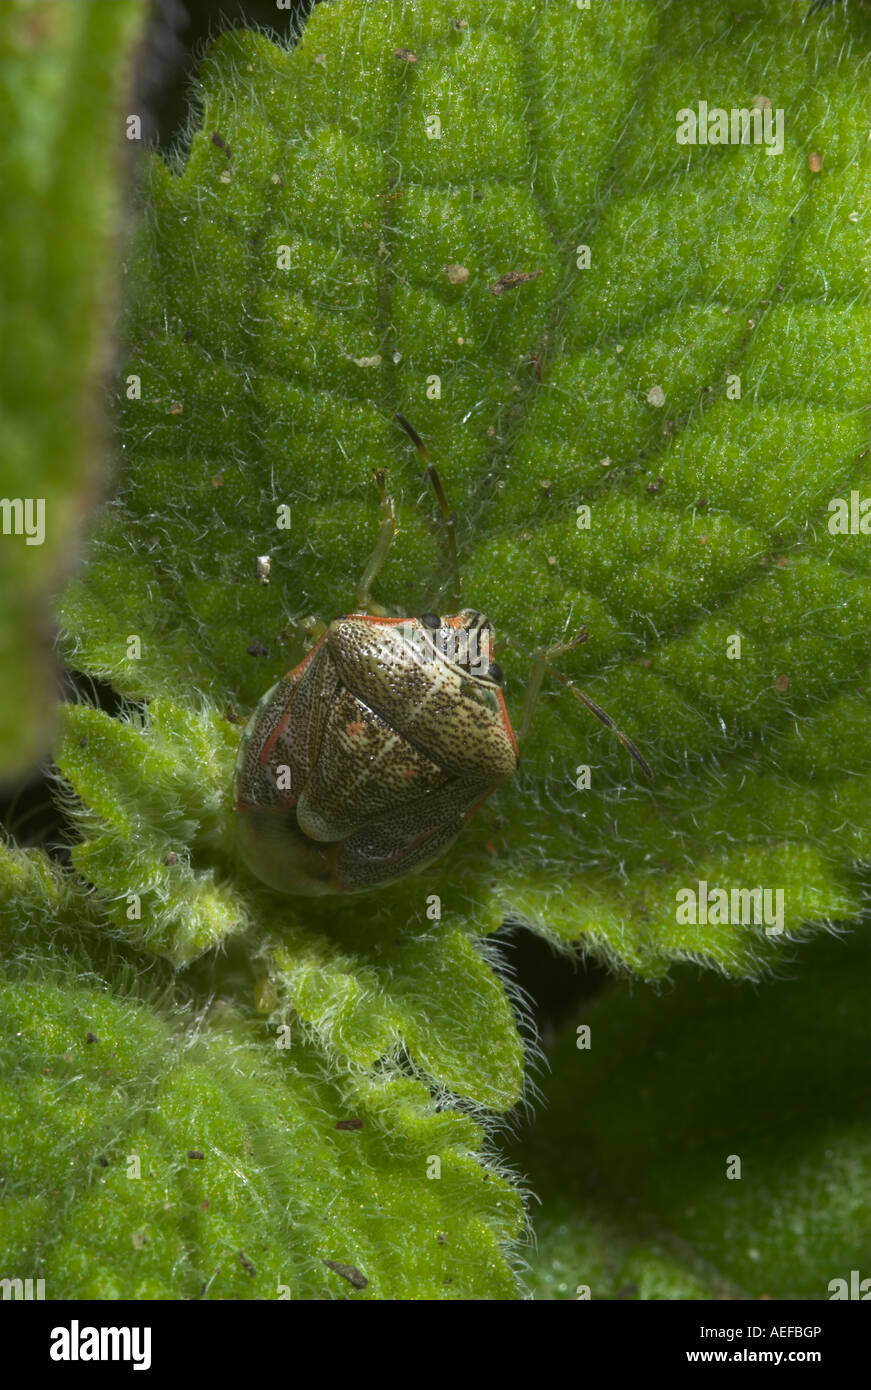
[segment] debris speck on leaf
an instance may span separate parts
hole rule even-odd
[[[533,271],[510,271],[503,274],[491,287],[491,292],[496,296],[500,296],[508,290],[514,288],[519,285],[537,279],[544,273],[540,269]]]
[[[321,1261],[330,1269],[348,1281],[355,1288],[362,1289],[367,1287],[368,1281],[364,1275],[354,1266],[346,1263],[325,1259]]]
[[[448,279],[451,284],[463,284],[468,280],[470,272],[467,267],[456,263],[452,263],[446,267],[446,274]]]

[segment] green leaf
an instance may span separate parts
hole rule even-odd
[[[267,960],[273,986],[324,1049],[342,1065],[349,1060],[370,1067],[381,1057],[403,1048],[417,1069],[436,1083],[494,1110],[507,1110],[521,1097],[524,1056],[496,955],[490,965],[462,930],[435,928],[426,933],[416,921],[395,938],[384,938],[385,915],[361,916],[352,932],[312,934],[311,930],[290,931],[277,913],[272,920],[278,941]]]
[[[11,933],[29,924],[5,999],[30,1080],[10,1091],[11,1139],[21,1222],[57,1287],[109,1296],[274,1296],[280,1282],[302,1297],[511,1297],[517,1290],[507,1257],[520,1223],[518,1190],[486,1163],[486,1129],[470,1115],[510,1109],[523,1091],[522,997],[481,937],[510,919],[651,979],[687,958],[737,977],[761,974],[809,924],[857,912],[868,807],[867,556],[858,535],[830,531],[830,501],[865,489],[867,125],[856,79],[868,66],[868,41],[850,4],[806,22],[806,2],[762,9],[743,0],[577,7],[469,0],[459,25],[435,4],[318,5],[293,50],[238,29],[206,52],[196,91],[201,117],[186,152],[144,163],[125,305],[125,353],[116,388],[120,452],[117,495],[97,519],[86,566],[60,602],[67,662],[110,683],[126,700],[117,719],[83,705],[67,708],[58,754],[61,799],[77,834],[64,875],[36,856],[1,855]],[[308,901],[267,892],[239,862],[228,792],[241,726],[265,690],[304,654],[306,619],[348,612],[381,523],[374,473],[385,468],[400,530],[374,588],[385,608],[414,614],[443,605],[451,574],[445,528],[394,412],[410,417],[436,460],[457,519],[464,602],[489,613],[503,642],[509,706],[518,715],[531,653],[587,628],[587,641],[554,658],[559,674],[581,681],[656,766],[652,788],[560,683],[547,684],[518,775],[482,810],[441,865],[374,894]],[[694,102],[751,105],[786,111],[784,148],[676,144],[676,112]],[[718,888],[783,890],[783,932],[762,921],[693,924],[677,914],[678,894],[702,881]],[[743,1264],[723,1259],[713,1217],[691,1261],[670,1245],[648,1291],[753,1288]],[[117,1097],[101,1097],[87,1042],[54,1101],[41,1016],[54,1037],[94,1015],[118,1053]],[[600,1287],[619,1291],[606,1249],[680,1223],[655,1184],[637,1229],[588,1207],[583,1241]],[[160,1201],[123,1172],[133,1146],[153,1164]],[[50,1113],[32,1169],[18,1143],[38,1112]],[[684,1180],[710,1199],[714,1180],[707,1150]],[[78,1217],[63,1226],[48,1205],[58,1188]],[[617,1138],[634,1139],[623,1080]],[[629,1157],[622,1150],[614,1187],[632,1193]],[[110,1165],[86,1180],[86,1152]],[[73,1143],[72,1178],[57,1179]]]
[[[56,755],[59,767],[91,809],[80,823],[88,834],[70,851],[74,868],[100,889],[101,907],[119,935],[178,964],[186,964],[214,946],[251,927],[250,948],[270,978],[277,997],[292,1008],[335,1065],[370,1068],[384,1055],[404,1050],[420,1070],[439,1084],[491,1108],[509,1109],[522,1089],[523,1052],[502,982],[472,944],[461,899],[459,916],[465,930],[429,920],[419,884],[404,889],[407,917],[397,918],[395,896],[388,906],[372,896],[355,903],[353,912],[280,901],[254,884],[242,866],[236,866],[243,888],[221,862],[222,823],[237,733],[224,719],[206,720],[158,698],[144,715],[131,710],[125,723],[87,706],[65,706],[64,735]],[[470,1031],[480,1042],[469,1050]]]
[[[206,1015],[166,973],[118,956],[98,933],[84,933],[72,924],[91,915],[86,899],[41,856],[0,853],[0,887],[18,888],[19,916],[0,918],[6,981],[0,1000],[0,1129],[0,1257],[17,1278],[45,1279],[45,1296],[52,1299],[317,1298],[514,1298],[516,1281],[503,1253],[522,1228],[520,1199],[496,1165],[481,1160],[483,1130],[472,1118],[439,1108],[424,1085],[385,1064],[377,1073],[328,1076],[312,1052],[220,995]],[[34,947],[38,932],[53,943],[51,955]]]
[[[743,976],[767,967],[779,946],[758,921],[712,929],[676,920],[677,892],[702,880],[722,888],[782,886],[785,930],[855,912],[861,901],[852,873],[867,815],[867,557],[854,536],[830,534],[828,501],[862,486],[869,320],[860,251],[867,235],[864,108],[855,79],[868,54],[852,5],[805,24],[803,6],[758,12],[744,4],[633,5],[467,7],[465,29],[423,3],[319,6],[291,52],[250,31],[231,31],[210,48],[200,71],[201,122],[184,161],[151,160],[143,185],[141,230],[129,270],[127,376],[140,377],[141,397],[118,394],[124,452],[119,498],[98,529],[87,572],[63,600],[70,659],[138,701],[166,696],[214,732],[219,715],[242,716],[304,650],[300,620],[347,611],[380,523],[373,471],[386,467],[401,529],[375,587],[379,601],[411,614],[438,604],[448,573],[446,540],[408,444],[390,418],[400,408],[426,438],[458,516],[465,601],[489,613],[504,641],[509,703],[516,712],[530,652],[587,626],[587,643],[557,659],[645,750],[657,782],[644,785],[619,745],[555,682],[546,687],[518,775],[429,880],[444,897],[461,882],[473,928],[491,930],[507,915],[652,978],[687,956]],[[677,145],[676,114],[697,93],[712,105],[761,98],[787,113],[782,154],[761,145]],[[126,794],[82,759],[67,775],[107,823],[76,863],[101,890],[120,893],[117,807]],[[235,928],[239,912],[214,906],[210,885],[180,959]],[[185,870],[212,881],[220,851],[187,843]],[[382,890],[397,922],[409,919],[409,889]],[[537,276],[494,295],[501,276],[519,270]],[[150,783],[145,742],[131,785]],[[259,583],[254,558],[271,555],[271,583]],[[778,54],[762,93],[759,52]],[[330,911],[352,930],[357,903]],[[281,505],[291,508],[290,534],[276,526]],[[591,788],[575,790],[582,766],[591,767]],[[160,822],[160,780],[148,797]]]
[[[831,1281],[865,1269],[871,1175],[865,1102],[868,1023],[869,960],[862,935],[845,939],[826,937],[805,948],[804,973],[797,979],[792,971],[763,991],[682,971],[668,996],[620,986],[581,1006],[547,1055],[553,1075],[543,1087],[547,1105],[513,1154],[541,1199],[529,1281],[536,1298],[651,1299],[828,1299]],[[588,1048],[576,1034],[582,1024],[590,1028]]]
[[[99,885],[108,917],[125,936],[178,963],[185,963],[244,928],[248,921],[248,905],[225,875],[206,865],[222,818],[235,743],[230,725],[217,717],[208,720],[164,700],[154,700],[146,715],[133,709],[124,723],[88,706],[65,705],[63,735],[56,756],[58,765],[90,808],[81,825],[92,829],[71,851],[72,864],[84,878]]]
[[[49,664],[49,599],[75,562],[83,516],[103,482],[99,429],[98,378],[106,366],[106,310],[115,290],[112,253],[119,234],[119,182],[130,55],[141,33],[146,9],[140,2],[106,5],[96,0],[11,0],[0,7],[0,179],[4,192],[0,294],[6,343],[0,380],[0,780],[20,778],[46,749],[53,696]]]

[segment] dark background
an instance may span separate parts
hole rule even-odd
[[[139,105],[143,115],[143,133],[147,141],[166,152],[183,141],[188,117],[190,87],[200,57],[209,40],[230,27],[259,28],[270,38],[284,42],[292,40],[301,30],[316,0],[283,0],[290,8],[278,8],[274,0],[151,0],[152,18],[144,52],[140,60],[139,87]]]

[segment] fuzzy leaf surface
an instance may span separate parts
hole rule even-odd
[[[229,979],[207,1009],[152,960],[117,949],[71,876],[59,872],[40,854],[0,850],[0,903],[14,894],[15,914],[0,910],[0,948],[4,975],[0,1053],[0,1258],[17,1279],[44,1279],[47,1299],[498,1299],[516,1296],[515,1276],[504,1255],[523,1227],[520,1198],[498,1167],[483,1158],[483,1129],[472,1117],[438,1108],[425,1085],[393,1068],[330,1078],[306,1041],[270,1026],[234,995]]]
[[[123,451],[118,500],[97,525],[88,571],[63,602],[70,660],[137,700],[166,697],[204,720],[247,715],[266,688],[302,656],[301,618],[347,612],[380,523],[373,471],[386,467],[401,529],[375,587],[380,602],[410,614],[437,606],[449,574],[444,534],[415,456],[391,419],[399,408],[425,437],[458,517],[465,601],[488,613],[503,639],[508,701],[516,713],[530,652],[587,626],[588,641],[559,660],[642,746],[657,775],[648,786],[618,744],[555,682],[546,688],[518,774],[429,879],[458,920],[490,931],[508,915],[652,978],[688,956],[741,976],[757,972],[778,950],[759,922],[711,928],[676,921],[675,893],[688,884],[785,887],[785,928],[855,912],[861,899],[853,873],[867,816],[867,548],[861,535],[831,533],[829,501],[866,487],[868,141],[860,76],[869,61],[858,5],[837,5],[806,23],[805,4],[538,5],[471,3],[461,30],[435,5],[318,5],[292,52],[244,30],[225,35],[206,54],[197,91],[203,116],[186,155],[169,165],[153,157],[143,184],[143,229],[129,267],[127,377],[139,377],[141,396],[119,392]],[[786,112],[782,153],[761,144],[677,144],[675,114],[697,93],[713,105]],[[421,912],[424,881],[383,890],[384,911],[346,903],[287,912],[312,927],[374,916],[407,923]],[[124,858],[112,824],[79,858],[98,888],[116,892]],[[238,919],[210,902],[219,925],[203,934],[199,907],[177,955],[186,959]],[[193,844],[188,860],[193,878],[215,872]],[[100,766],[71,777],[99,797]],[[259,583],[255,559],[270,555],[270,584]],[[508,272],[535,276],[493,293]],[[592,786],[575,790],[585,764]]]

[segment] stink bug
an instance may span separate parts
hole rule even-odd
[[[550,658],[575,646],[585,635],[540,654],[533,663],[517,735],[513,731],[501,687],[503,674],[492,658],[494,632],[486,616],[467,608],[446,616],[392,617],[374,608],[369,591],[395,534],[393,508],[382,473],[377,474],[384,521],[357,591],[358,612],[333,620],[301,662],[263,696],[243,734],[236,762],[233,793],[242,858],[259,878],[278,891],[307,895],[368,890],[424,868],[447,849],[480,804],[518,768],[518,740],[527,732],[545,673],[549,669],[614,732],[649,777],[650,769],[636,749],[597,705],[550,666]],[[423,458],[446,524],[457,592],[459,587],[455,528],[438,476],[418,435],[403,417],[396,416]]]

